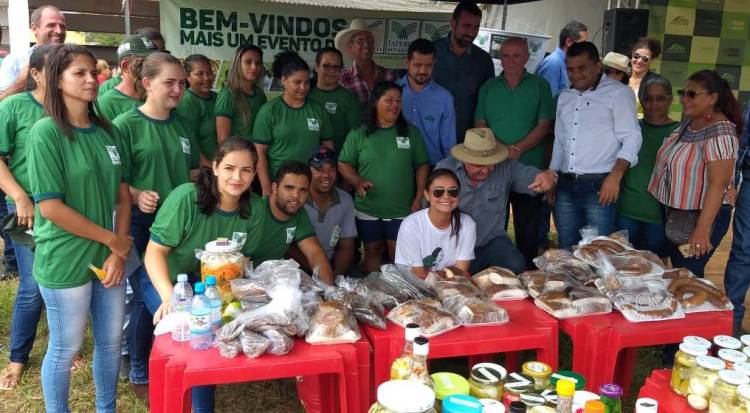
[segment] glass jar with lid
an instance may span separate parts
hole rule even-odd
[[[480,363],[475,365],[472,369],[469,380],[470,392],[469,394],[479,399],[488,399],[501,400],[503,392],[504,381],[507,374],[506,370],[502,366],[492,363]]]
[[[369,409],[368,413],[435,413],[434,406],[435,395],[432,389],[421,383],[413,381],[401,380],[392,380],[384,383],[379,386],[377,392],[377,402]]]
[[[522,372],[526,375],[531,377],[534,381],[534,390],[540,392],[548,388],[550,384],[550,377],[552,373],[551,367],[545,363],[534,361],[523,363],[522,368]]]
[[[737,390],[740,412],[745,413],[750,412],[750,384],[744,384],[739,386],[738,386]]]
[[[449,396],[459,394],[468,396],[470,387],[468,381],[463,377],[457,374],[449,372],[440,372],[430,375],[434,384],[434,389],[436,401],[435,404],[435,410],[439,412],[441,411],[442,401]]]
[[[696,365],[696,357],[707,354],[707,349],[690,343],[682,343],[679,345],[679,349],[676,353],[671,376],[670,386],[675,393],[686,396],[688,392],[690,372]]]
[[[712,345],[711,341],[710,341],[705,338],[698,336],[686,336],[683,338],[683,342],[693,344],[697,346],[704,347],[708,350],[712,347]]]
[[[742,362],[738,363],[735,363],[733,367],[734,370],[738,371],[743,374],[744,374],[749,377],[750,377],[750,362]]]
[[[725,365],[723,361],[715,357],[705,355],[703,356],[698,356],[696,360],[696,367],[690,372],[688,391],[688,402],[694,409],[702,410],[707,408],[711,392],[715,383],[718,379],[718,372],[723,369]]]
[[[615,383],[610,383],[608,384],[604,384],[600,386],[600,401],[605,405],[606,413],[622,413],[622,405],[621,398],[623,394],[623,388]]]
[[[713,348],[714,354],[718,354],[718,351],[722,349],[741,350],[742,346],[741,341],[731,336],[725,335],[717,335],[712,340],[713,344]]]
[[[736,350],[724,349],[719,350],[717,355],[725,364],[727,369],[733,369],[734,364],[739,363],[743,363],[747,361],[747,356],[743,352]]]
[[[502,398],[503,403],[508,410],[510,407],[511,403],[516,401],[521,402],[521,394],[526,393],[533,389],[533,382],[531,378],[525,375],[517,373],[510,373],[506,378],[504,386],[504,392]]]
[[[205,282],[207,275],[214,275],[216,279],[216,285],[220,292],[224,303],[229,303],[233,298],[231,290],[230,280],[243,277],[244,271],[245,259],[240,251],[241,247],[238,242],[232,239],[220,238],[210,242],[205,245],[205,251],[200,252],[200,264],[202,281]]]
[[[750,347],[750,334],[746,334],[739,337],[739,339],[743,347]]]
[[[719,378],[715,383],[711,394],[709,406],[709,413],[732,413],[735,407],[739,405],[738,386],[744,384],[750,383],[750,378],[739,372],[734,370],[725,370],[719,371]]]

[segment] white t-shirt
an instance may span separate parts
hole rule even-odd
[[[451,236],[451,227],[444,229],[439,229],[433,225],[428,216],[428,207],[406,217],[401,224],[398,234],[395,259],[396,264],[406,265],[410,267],[425,267],[425,261],[434,261],[432,268],[438,270],[454,265],[458,261],[467,261],[475,258],[474,251],[476,236],[476,224],[469,215],[461,213],[461,227],[458,237],[458,244],[455,236]],[[439,247],[439,252],[434,254]]]

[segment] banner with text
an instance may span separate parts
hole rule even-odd
[[[496,75],[499,75],[502,70],[502,65],[500,61],[500,48],[502,44],[507,38],[514,37],[522,37],[527,39],[530,56],[529,60],[526,65],[527,71],[534,74],[538,66],[543,60],[547,47],[547,43],[550,39],[549,36],[512,32],[494,29],[484,28],[480,28],[479,33],[474,43],[491,55],[495,68]]]

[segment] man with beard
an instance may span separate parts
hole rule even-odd
[[[450,21],[451,31],[446,37],[439,39],[434,42],[436,50],[436,62],[433,74],[434,80],[453,94],[456,117],[456,134],[458,141],[462,142],[467,129],[472,128],[478,93],[481,86],[489,79],[495,77],[494,64],[489,54],[473,43],[478,34],[482,16],[482,12],[474,2],[462,1],[455,8]]]
[[[402,96],[402,112],[405,119],[419,130],[426,144],[431,166],[448,156],[450,150],[456,143],[456,118],[453,103],[453,96],[445,89],[432,80],[432,74],[435,61],[435,47],[428,39],[417,39],[411,43],[408,49],[406,62],[408,73],[396,83],[403,87]]]
[[[272,184],[271,193],[267,198],[254,198],[258,201],[252,201],[250,225],[247,241],[253,262],[257,265],[267,260],[283,259],[293,244],[301,251],[312,269],[319,267],[319,276],[321,280],[331,285],[333,284],[333,273],[325,253],[319,243],[314,230],[306,213],[300,211],[307,201],[312,177],[308,165],[294,161],[283,164],[278,171]]]

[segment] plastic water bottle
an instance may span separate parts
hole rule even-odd
[[[211,320],[212,332],[214,336],[221,327],[222,317],[222,305],[221,294],[219,290],[216,286],[216,277],[212,275],[207,275],[205,281],[206,288],[205,295],[210,302],[211,314]]]
[[[193,296],[193,291],[188,281],[187,274],[179,274],[177,279],[178,283],[174,286],[171,301],[171,308],[177,321],[172,331],[172,339],[176,341],[189,341],[190,337],[190,308]]]
[[[205,350],[211,347],[212,342],[211,319],[211,308],[209,300],[205,295],[205,284],[201,282],[195,284],[195,293],[190,310],[190,344],[192,349],[197,350]]]

